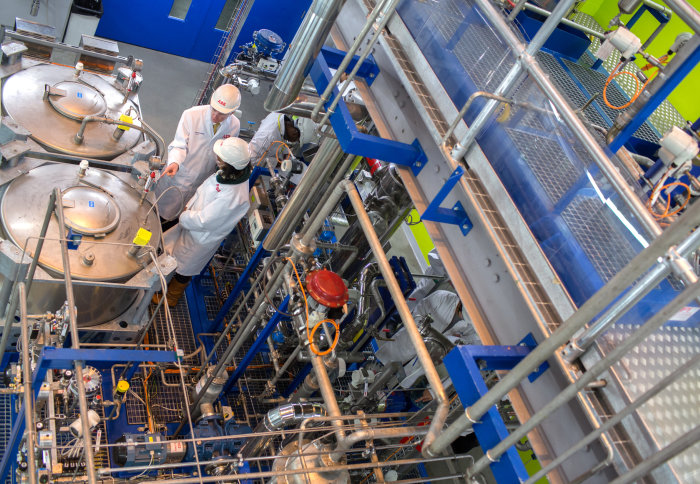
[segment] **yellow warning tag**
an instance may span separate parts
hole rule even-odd
[[[139,229],[132,243],[139,246],[144,246],[149,243],[151,238],[152,234],[151,232],[143,228],[139,228]]]
[[[119,118],[119,121],[127,123],[133,124],[133,119],[132,117],[125,114],[121,114]],[[120,125],[118,125],[118,128],[124,131],[128,131],[131,127]]]

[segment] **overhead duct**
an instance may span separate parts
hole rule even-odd
[[[278,111],[295,102],[307,75],[345,1],[346,0],[314,0],[303,22],[291,43],[287,58],[281,67],[276,80],[264,104],[265,109],[269,111]]]

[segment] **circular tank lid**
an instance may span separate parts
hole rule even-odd
[[[94,88],[85,84],[74,81],[62,81],[54,85],[54,92],[63,91],[65,95],[57,94],[49,95],[48,98],[51,104],[58,112],[71,119],[80,120],[87,116],[96,116],[104,114],[107,108],[106,102],[101,93]]]
[[[342,307],[348,300],[349,296],[347,287],[341,277],[337,274],[331,271],[322,268],[321,270],[313,271],[308,274],[306,280],[307,290],[314,300],[325,306],[332,308]]]
[[[66,225],[81,234],[94,235],[107,234],[116,228],[120,220],[120,209],[111,196],[100,189],[86,186],[74,186],[63,191],[62,196],[64,207],[64,216]]]

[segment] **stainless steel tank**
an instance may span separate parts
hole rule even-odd
[[[92,121],[87,126],[82,144],[77,144],[74,140],[84,117],[91,115],[119,119],[121,114],[138,115],[138,108],[132,100],[124,100],[124,94],[112,84],[118,81],[100,75],[84,72],[77,76],[74,68],[50,64],[39,64],[19,71],[3,81],[2,103],[6,112],[11,118],[30,132],[33,139],[50,150],[88,158],[112,159],[134,146],[141,138],[141,133],[134,129],[127,131],[117,140],[112,137],[116,126]],[[137,119],[133,124],[140,125]]]
[[[35,282],[29,295],[29,312],[35,314],[59,309],[65,300],[65,289],[62,283],[63,269],[59,236],[80,238],[79,246],[69,252],[71,274],[75,280],[124,283],[143,268],[142,264],[127,253],[139,228],[143,227],[151,232],[153,245],[160,239],[160,224],[149,202],[139,205],[141,193],[113,173],[89,167],[84,176],[79,176],[77,166],[65,164],[46,164],[33,169],[15,179],[5,188],[0,205],[0,217],[4,236],[33,256],[51,192],[57,187],[61,190],[65,221],[69,234],[59,234],[57,218],[52,217],[39,261],[40,266],[57,279],[59,283]],[[119,287],[87,286],[76,283],[74,287],[79,324],[84,327],[103,323],[114,319],[126,311],[139,295],[138,290]]]

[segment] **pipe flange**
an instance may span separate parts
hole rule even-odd
[[[311,256],[315,252],[316,248],[316,242],[312,240],[308,245],[303,244],[302,237],[300,234],[296,234],[292,237],[291,246],[292,250],[299,255],[306,256]]]

